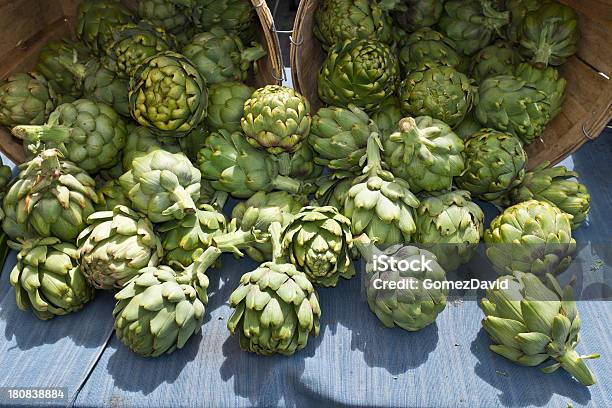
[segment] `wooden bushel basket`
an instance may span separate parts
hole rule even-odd
[[[40,51],[48,42],[64,38],[74,38],[74,26],[77,7],[80,1],[76,0],[14,0],[12,1],[0,1],[0,78],[5,78],[12,73],[31,71],[36,65]],[[274,32],[272,16],[264,0],[252,0],[257,15],[256,22],[258,40],[267,51],[267,56],[257,61],[257,72],[250,84],[257,87],[269,84],[280,84],[283,73],[278,38]],[[0,149],[5,155],[18,164],[23,162],[25,158],[21,141],[13,137],[8,129],[0,127]],[[132,10],[136,10],[136,0],[121,0]]]
[[[578,13],[581,33],[581,39],[578,53],[560,68],[561,75],[567,80],[566,97],[562,112],[548,126],[542,137],[526,147],[529,158],[529,167],[532,168],[545,161],[556,164],[575,151],[583,144],[599,136],[612,117],[612,37],[612,0],[559,0],[573,8]],[[320,0],[302,0],[295,20],[292,38],[291,59],[293,86],[310,100],[314,112],[323,105],[317,91],[317,75],[326,55],[313,33],[314,15]]]

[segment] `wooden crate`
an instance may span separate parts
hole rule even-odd
[[[12,73],[31,71],[36,64],[40,52],[44,45],[51,41],[63,38],[74,38],[74,26],[76,11],[80,0],[0,0],[0,78],[5,78]],[[263,86],[269,84],[280,84],[283,72],[278,38],[274,32],[272,16],[264,0],[252,0],[257,16],[257,35],[259,41],[267,51],[267,56],[258,61],[257,74],[251,81],[254,86]],[[16,163],[21,163],[25,160],[21,142],[12,136],[7,129],[0,127],[0,150]],[[122,0],[131,9],[135,11],[137,0]]]
[[[612,117],[612,37],[612,0],[561,0],[561,2],[573,7],[579,15],[581,34],[579,52],[561,67],[561,74],[567,81],[566,99],[564,103],[562,113],[550,123],[540,140],[534,142],[525,148],[530,158],[528,167],[532,168],[546,160],[556,164],[591,139],[598,137]],[[319,0],[302,0],[297,13],[292,37],[291,60],[293,84],[296,89],[308,98],[314,111],[323,105],[317,94],[317,75],[326,55],[312,31],[314,23],[314,14],[319,4]]]

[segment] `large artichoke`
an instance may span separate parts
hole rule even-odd
[[[97,289],[106,289],[121,288],[143,268],[151,266],[157,266],[162,256],[162,249],[161,242],[153,230],[153,226],[148,219],[125,206],[120,205],[109,211],[96,212],[88,218],[89,226],[82,231],[77,240],[81,270],[89,283]]]
[[[563,211],[572,216],[572,228],[577,228],[584,222],[589,212],[590,206],[590,194],[585,186],[574,179],[578,179],[578,173],[569,170],[563,166],[549,167],[550,162],[545,162],[525,174],[523,182],[509,193],[509,199],[512,204],[516,204],[533,199],[540,201],[544,201],[556,206]]]
[[[487,78],[492,76],[513,74],[515,66],[522,60],[519,51],[511,43],[499,41],[480,50],[472,59],[470,67],[470,72],[471,76],[477,83],[481,83]]]
[[[221,253],[219,249],[211,247],[186,269],[178,271],[167,266],[145,267],[114,296],[117,302],[113,312],[115,319],[114,328],[119,339],[135,353],[149,357],[156,357],[182,348],[191,336],[199,332],[204,318],[205,306],[208,302],[207,291],[209,281],[206,272],[215,262]]]
[[[546,373],[551,373],[560,367],[566,370],[582,384],[586,386],[593,385],[597,379],[584,363],[584,359],[596,358],[600,355],[579,356],[575,349],[579,341],[580,320],[571,286],[561,289],[557,281],[550,275],[546,277],[545,283],[533,274],[516,272],[513,276],[502,276],[497,281],[498,286],[487,290],[486,297],[482,299],[481,306],[486,317],[482,321],[483,326],[495,344],[489,346],[492,351],[518,364],[525,366],[537,366],[549,359],[556,360],[553,364],[541,370]]]
[[[112,39],[112,28],[131,22],[133,17],[127,8],[118,0],[85,0],[79,4],[77,12],[77,18],[75,30],[78,38],[94,53],[99,55],[102,54]]]
[[[432,192],[421,197],[421,203],[418,209],[416,218],[417,230],[415,241],[421,246],[435,254],[438,262],[446,272],[455,271],[460,265],[468,262],[473,254],[483,235],[483,229],[484,215],[480,207],[471,201],[470,192],[463,190],[444,192]]]
[[[166,138],[162,139],[153,134],[149,127],[138,126],[132,129],[131,129],[128,135],[126,144],[123,150],[122,162],[124,170],[128,171],[133,168],[132,163],[134,159],[145,155],[151,151],[156,150],[164,150],[173,153],[179,153],[181,148],[174,138]]]
[[[196,206],[195,202],[199,199],[201,174],[199,170],[192,165],[188,158],[181,153],[174,154],[163,150],[153,150],[143,156],[135,158],[132,162],[132,169],[120,177],[119,181],[122,187],[132,202],[133,208],[144,213],[152,222],[157,223],[174,219],[181,219],[187,214],[195,212]]]
[[[485,231],[484,238],[487,247],[486,254],[500,275],[510,274],[516,271],[533,273],[542,276],[548,273],[558,274],[564,271],[570,264],[572,259],[571,255],[575,251],[576,243],[571,234],[571,216],[563,212],[556,207],[546,202],[531,200],[510,207],[492,221],[490,227]]]
[[[195,14],[196,25],[203,29],[209,29],[216,26],[222,27],[226,31],[235,33],[239,35],[244,42],[248,41],[252,39],[254,35],[254,27],[255,9],[252,2],[248,0],[197,0]]]
[[[392,133],[397,132],[399,121],[404,117],[401,111],[401,105],[399,100],[396,96],[392,96],[381,103],[378,109],[369,116],[376,126],[381,137],[384,140],[389,137]]]
[[[322,101],[330,105],[345,107],[353,104],[366,110],[372,110],[395,92],[399,81],[400,72],[398,59],[394,51],[386,44],[370,40],[348,40],[332,47],[318,74],[318,93]]]
[[[462,189],[469,191],[473,197],[487,201],[494,201],[503,197],[508,191],[521,183],[525,174],[527,156],[519,140],[512,135],[489,129],[483,129],[470,137],[465,143],[465,172],[455,179],[457,186]]]
[[[525,80],[528,83],[533,85],[540,91],[547,95],[546,104],[549,121],[556,117],[561,111],[565,96],[566,80],[560,76],[559,71],[553,67],[538,68],[538,67],[528,63],[522,63],[517,66],[514,72],[515,77]]]
[[[43,75],[47,80],[50,87],[54,90],[56,94],[61,95],[64,102],[68,102],[79,98],[83,96],[83,77],[76,75],[71,68],[73,65],[82,65],[93,59],[87,48],[80,43],[67,40],[48,42],[40,52],[39,58],[35,69]]]
[[[46,124],[40,126],[36,125],[18,126],[12,129],[14,135],[24,140],[25,150],[35,153],[48,148],[58,148],[67,159],[78,164],[84,170],[92,174],[104,169],[113,167],[120,159],[119,155],[125,144],[127,133],[126,123],[110,106],[85,99],[81,99],[74,102],[60,105],[50,116]]]
[[[407,181],[413,192],[426,191],[437,191],[451,188],[454,177],[461,175],[465,167],[463,155],[464,143],[451,129],[448,125],[441,121],[427,116],[415,118],[408,117],[399,121],[399,131],[394,133],[384,141],[383,157],[394,175]]]
[[[392,14],[396,22],[405,30],[409,32],[413,32],[420,29],[433,26],[438,23],[443,11],[445,0],[402,0],[401,3],[406,7],[403,9]]]
[[[450,0],[445,3],[444,12],[441,17],[439,24],[440,29],[457,44],[457,50],[467,55],[472,55],[492,42],[495,38],[501,34],[503,29],[509,22],[510,17],[508,11],[501,11],[497,9],[495,0]]]
[[[236,132],[241,130],[241,120],[243,116],[245,102],[250,98],[253,93],[254,89],[244,84],[237,82],[223,82],[214,84],[209,87],[209,94],[208,115],[205,122],[207,127],[212,131],[223,129],[231,133]]]
[[[442,66],[452,67],[457,69],[461,66],[463,58],[460,53],[455,50],[456,46],[454,42],[442,34],[429,28],[423,28],[411,34],[402,43],[402,47],[399,54],[400,62],[405,73],[410,73],[417,71],[424,71],[430,68]]]
[[[151,128],[157,133],[163,136],[182,136],[196,127],[205,117],[207,112],[208,96],[206,84],[192,63],[182,55],[167,51],[158,54],[146,60],[135,72],[130,82],[129,99],[131,115],[140,124]]]
[[[57,102],[56,94],[49,86],[44,77],[39,74],[35,73],[28,74],[24,73],[18,73],[10,76],[5,80],[0,80],[0,124],[8,127],[12,127],[21,124],[26,124],[39,125],[44,123],[47,119],[50,113],[55,109]]]
[[[77,248],[71,244],[62,242],[56,238],[50,237],[25,241],[21,244],[11,243],[11,247],[20,251],[17,256],[17,262],[10,275],[10,283],[15,288],[16,302],[18,307],[23,310],[30,308],[39,319],[46,320],[61,315],[65,315],[79,310],[94,297],[95,291],[86,281],[79,268]]]
[[[301,143],[309,135],[311,124],[310,105],[306,98],[291,88],[275,85],[269,85],[256,90],[244,104],[244,112],[241,124],[243,130],[249,143],[258,148],[262,148],[273,154],[277,154],[285,152],[293,152],[298,149]]]
[[[44,151],[29,162],[22,164],[19,168],[19,174],[4,198],[3,208],[6,216],[2,225],[3,230],[11,239],[26,238],[35,234],[42,237],[56,237],[65,242],[73,242],[86,225],[86,220],[94,211],[94,207],[98,200],[95,190],[95,181],[84,171],[71,162],[64,160],[62,155],[56,148]]]

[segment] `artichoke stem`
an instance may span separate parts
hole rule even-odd
[[[206,273],[207,270],[213,266],[216,261],[222,253],[220,249],[216,247],[209,247],[194,262],[193,267],[188,269],[192,281],[197,281],[197,273]]]
[[[280,175],[285,176],[289,176],[291,172],[291,159],[290,154],[285,152],[277,156],[276,156],[275,160],[277,161],[279,167],[279,171]]]
[[[45,142],[62,143],[68,141],[71,133],[71,129],[67,127],[58,125],[21,125],[13,128],[11,131],[16,137],[27,142]]]
[[[196,206],[190,194],[179,184],[172,192],[172,193],[176,199],[176,206],[185,213],[195,213]],[[171,208],[175,206],[173,205]]]
[[[64,56],[60,56],[58,59],[59,64],[61,65],[72,74],[73,74],[75,78],[79,84],[85,79],[86,75],[86,67],[84,64],[78,63],[78,57],[76,54],[76,50],[74,50],[73,58],[68,59]]]
[[[270,238],[272,247],[272,261],[276,263],[280,263],[282,256],[282,248],[281,239],[282,227],[279,222],[272,222],[269,227]]]
[[[238,231],[223,234],[213,237],[213,242],[214,246],[223,252],[227,252],[234,253],[240,256],[243,254],[238,250],[257,241],[255,234],[250,230],[245,231],[241,230],[236,230]]]
[[[575,350],[569,350],[560,356],[555,358],[567,372],[568,372],[582,384],[586,386],[592,385],[596,383],[596,379],[594,375],[586,365],[584,361]]]
[[[547,67],[551,53],[551,48],[548,40],[549,27],[548,25],[541,30],[540,35],[538,39],[538,43],[537,48],[534,53],[533,62],[536,67],[541,69]]]
[[[285,176],[279,175],[273,179],[271,184],[274,190],[286,191],[293,194],[297,194],[300,190],[302,186],[302,183],[292,178]]]
[[[364,174],[367,173],[372,175],[376,175],[382,168],[381,162],[382,163],[381,155],[382,145],[378,133],[372,132],[368,139],[367,144],[366,156],[367,160],[367,164],[364,170]]]

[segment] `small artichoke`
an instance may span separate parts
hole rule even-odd
[[[453,178],[463,174],[465,166],[463,155],[464,145],[462,139],[454,133],[448,125],[441,121],[427,116],[415,118],[408,117],[399,121],[399,131],[394,133],[384,141],[383,157],[389,168],[394,175],[407,181],[413,192],[426,191],[436,191],[452,188]]]
[[[318,177],[323,173],[324,168],[316,162],[316,154],[308,142],[304,141],[296,151],[288,157],[288,175],[293,178],[306,182],[315,182]],[[285,160],[287,159],[287,155],[273,156],[278,161],[280,174],[286,174],[287,170],[283,168],[286,164]]]
[[[465,173],[455,178],[455,182],[458,187],[471,193],[473,197],[487,201],[494,201],[502,198],[508,191],[521,183],[525,174],[527,156],[519,140],[512,135],[489,129],[483,129],[470,137],[465,143]]]
[[[456,46],[454,42],[442,34],[429,28],[422,28],[408,36],[406,40],[402,42],[402,47],[399,54],[400,62],[404,71],[409,74],[418,71],[424,71],[428,69],[443,66],[459,69],[464,59],[459,52],[455,51]]]
[[[318,188],[315,194],[316,201],[321,205],[326,206],[333,206],[343,213],[345,198],[352,185],[354,174],[349,172],[336,172],[329,175],[325,175],[318,180],[317,183]]]
[[[11,242],[10,246],[20,251],[17,256],[17,262],[10,275],[10,283],[15,288],[16,302],[18,307],[22,310],[32,309],[33,313],[41,320],[47,320],[60,315],[65,315],[79,310],[94,297],[95,291],[86,281],[79,268],[77,248],[71,244],[62,242],[56,238],[51,237],[24,241],[20,244]]]
[[[310,105],[306,98],[292,89],[283,86],[273,85],[268,85],[255,91],[244,105],[244,112],[241,124],[243,130],[249,143],[255,147],[264,149],[273,154],[277,154],[285,152],[293,152],[298,149],[301,143],[309,135],[311,124]]]
[[[329,105],[347,107],[352,104],[365,110],[373,110],[396,91],[400,76],[399,61],[394,51],[386,44],[370,40],[361,40],[349,40],[337,44],[331,48],[318,75],[318,93],[321,100]]]
[[[250,98],[253,93],[254,89],[244,84],[237,82],[223,82],[214,84],[209,87],[209,94],[208,115],[205,124],[210,131],[215,131],[223,129],[231,133],[241,131],[241,120],[243,116],[245,102]]]
[[[119,114],[126,117],[130,117],[128,94],[129,82],[127,79],[121,78],[114,72],[104,67],[95,60],[91,60],[84,66],[82,66],[83,92],[84,97],[93,101],[106,104],[110,106]]]
[[[158,54],[148,59],[138,67],[130,81],[129,99],[131,115],[141,125],[152,128],[158,135],[179,137],[184,135],[201,123],[206,116],[208,101],[208,95],[206,84],[193,64],[182,55],[167,51]]]
[[[161,27],[168,32],[179,35],[184,30],[193,28],[193,23],[189,11],[185,6],[184,2],[177,0],[138,0],[137,15],[143,20],[147,20],[157,27]]]
[[[94,54],[101,55],[108,45],[112,40],[112,30],[113,28],[133,21],[133,17],[128,9],[118,0],[85,0],[79,4],[75,29],[76,35]]]
[[[243,41],[251,40],[254,35],[254,29],[255,9],[252,2],[248,0],[197,0],[195,9],[196,23],[199,27],[206,29],[217,26],[221,27],[225,30],[239,35]]]
[[[484,236],[484,240],[486,244],[486,254],[500,275],[509,274],[518,271],[543,276],[549,273],[555,275],[563,272],[570,264],[572,259],[571,255],[575,251],[576,243],[571,234],[571,216],[563,212],[556,207],[546,202],[530,200],[510,207],[492,221]]]
[[[392,96],[381,103],[378,109],[369,116],[376,126],[381,136],[382,140],[386,140],[391,134],[397,131],[399,122],[404,116],[401,111],[401,105],[399,100],[396,96]]]
[[[497,280],[498,287],[487,290],[486,297],[482,299],[481,306],[485,315],[482,324],[494,343],[489,349],[494,352],[520,365],[527,366],[537,366],[550,359],[556,360],[553,364],[541,370],[546,373],[551,373],[560,367],[566,370],[582,384],[586,386],[593,385],[597,380],[583,361],[600,355],[579,356],[575,349],[579,341],[580,320],[571,285],[562,289],[554,278],[548,274],[544,282],[534,274],[517,272],[513,275],[503,276]]]
[[[149,128],[141,126],[137,126],[129,131],[126,144],[123,150],[123,158],[122,156],[123,167],[126,172],[133,168],[132,163],[134,159],[141,157],[154,150],[164,150],[171,153],[179,153],[181,148],[174,138],[166,138],[162,139],[156,136]]]
[[[413,32],[420,29],[433,26],[438,23],[443,11],[445,0],[402,0],[401,2],[406,8],[393,13],[393,17],[400,27],[409,32]]]
[[[519,38],[521,24],[527,13],[536,10],[546,3],[553,1],[554,0],[505,0],[505,7],[510,13],[510,24],[505,27],[502,36],[512,43],[519,43]]]
[[[98,185],[96,189],[98,197],[98,202],[95,208],[98,211],[112,211],[117,205],[126,206],[130,206],[131,202],[121,187],[119,181],[115,179],[111,179]]]
[[[181,153],[174,154],[163,150],[153,150],[143,156],[135,158],[132,162],[132,169],[119,178],[119,182],[131,201],[134,209],[143,212],[152,222],[157,223],[175,219],[181,219],[187,214],[194,213],[196,208],[195,202],[199,199],[201,174],[199,170],[192,165],[188,158]]]
[[[521,60],[520,54],[513,44],[507,42],[499,41],[480,50],[472,59],[470,67],[470,75],[479,84],[489,77],[499,75],[512,75],[515,67]]]
[[[57,102],[57,98],[55,92],[49,87],[48,83],[42,75],[35,73],[18,73],[9,76],[6,80],[0,80],[0,124],[9,127],[28,124],[33,125],[39,125],[45,122],[50,114],[55,109]]]
[[[66,40],[49,42],[41,50],[35,70],[43,75],[47,80],[49,85],[57,95],[61,95],[62,102],[68,102],[83,97],[83,76],[76,75],[72,67],[86,64],[90,61],[95,60],[89,52],[88,48],[81,43]]]

